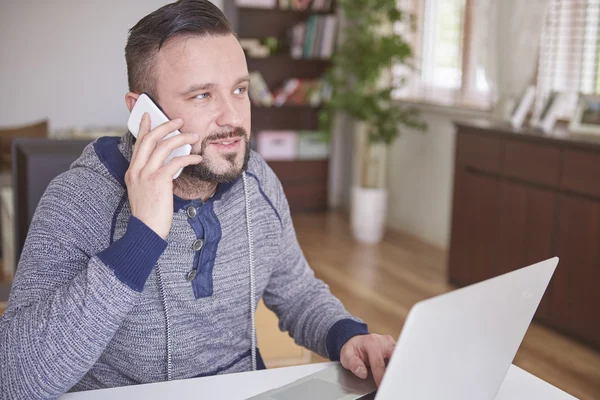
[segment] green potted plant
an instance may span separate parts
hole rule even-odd
[[[415,108],[402,106],[392,98],[393,83],[391,73],[392,66],[397,63],[412,67],[413,52],[408,41],[391,29],[396,22],[402,22],[414,26],[412,16],[398,9],[396,0],[338,0],[337,4],[343,16],[341,44],[337,48],[332,59],[332,64],[324,79],[330,87],[330,97],[326,102],[320,114],[320,125],[323,132],[332,133],[335,112],[343,112],[356,122],[357,134],[364,139],[354,161],[359,163],[359,183],[352,188],[351,213],[351,224],[355,238],[361,242],[374,243],[380,241],[384,233],[387,207],[387,192],[383,178],[387,169],[385,153],[388,147],[399,136],[402,126],[424,131],[426,126],[420,119]]]

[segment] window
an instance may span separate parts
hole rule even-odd
[[[395,31],[407,39],[412,45],[415,56],[414,68],[398,65],[394,67],[393,74],[398,87],[393,94],[395,98],[448,105],[457,105],[485,109],[491,106],[491,95],[482,68],[476,65],[474,51],[472,13],[476,0],[398,0],[399,9],[415,16],[416,28],[412,31],[408,23],[397,24]]]
[[[540,111],[545,101],[553,91],[564,93],[564,100],[560,117],[568,119],[572,116],[576,106],[579,92],[586,94],[600,94],[600,49],[599,45],[600,0],[550,0],[550,6],[543,31],[538,66],[536,111]]]

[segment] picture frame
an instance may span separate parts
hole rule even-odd
[[[540,113],[534,116],[530,122],[532,126],[542,130],[547,133],[552,132],[556,124],[559,110],[564,100],[564,94],[556,91],[552,91],[544,103]]]
[[[579,97],[575,113],[571,119],[569,126],[569,132],[574,134],[589,135],[600,135],[600,95],[584,95],[580,94]]]
[[[536,90],[535,86],[529,85],[523,93],[515,104],[510,115],[510,120],[511,126],[515,129],[519,129],[522,127],[527,115],[531,108],[535,100]]]

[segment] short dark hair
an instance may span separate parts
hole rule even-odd
[[[125,51],[128,79],[129,91],[139,93],[146,92],[152,96],[157,97],[155,76],[154,76],[157,54],[164,44],[170,39],[177,37],[195,36],[199,37],[212,36],[224,36],[234,33],[226,17],[220,9],[208,0],[180,0],[162,7],[141,19],[134,27],[130,29]]]

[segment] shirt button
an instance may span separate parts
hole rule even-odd
[[[195,218],[197,214],[197,211],[195,207],[193,206],[189,206],[186,211],[187,213],[188,218]]]
[[[203,245],[203,240],[199,239],[197,240],[195,240],[192,245],[192,249],[195,251],[198,251],[202,249]]]
[[[186,280],[188,281],[192,281],[196,277],[197,273],[195,269],[191,269],[186,275]]]

